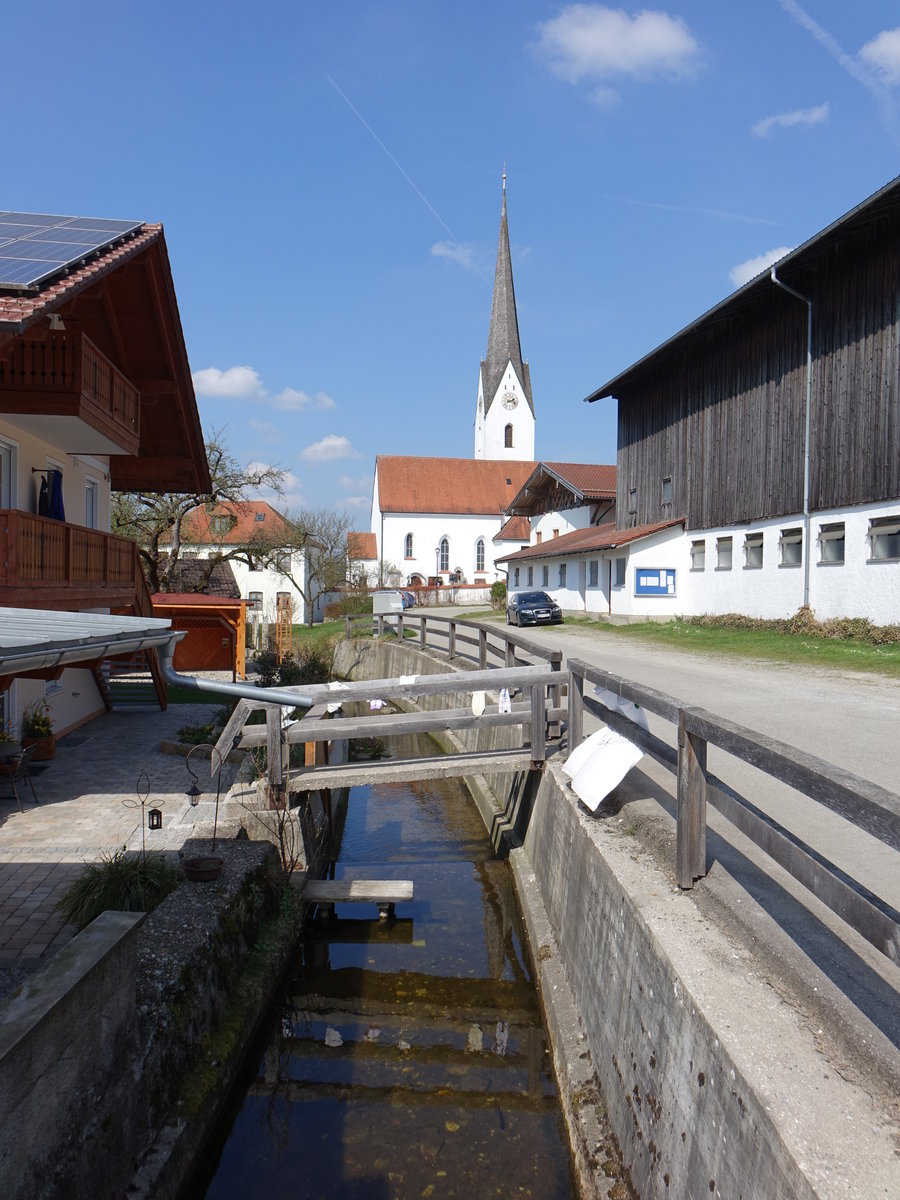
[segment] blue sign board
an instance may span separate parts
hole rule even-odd
[[[637,568],[635,572],[635,596],[676,596],[675,585],[676,573],[674,569]]]

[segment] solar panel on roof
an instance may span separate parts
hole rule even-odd
[[[140,228],[144,222],[0,211],[0,286],[20,290],[35,290],[46,280],[81,262]]]

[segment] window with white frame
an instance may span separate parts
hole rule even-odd
[[[716,564],[716,570],[732,570],[732,562],[733,540],[731,536],[726,537],[718,537],[716,540],[716,549],[717,553]]]
[[[802,566],[803,550],[803,532],[801,527],[781,529],[780,541],[781,559],[781,566]]]
[[[691,570],[698,571],[705,571],[705,539],[692,540],[691,547]]]
[[[247,599],[247,608],[248,612],[252,612],[261,613],[263,606],[263,593],[260,591],[249,591]]]
[[[98,529],[100,524],[99,511],[99,481],[90,477],[85,478],[85,526],[94,529]]]
[[[567,571],[567,564],[562,562],[559,566],[559,587],[566,587]]]
[[[275,559],[275,566],[277,571],[282,574],[289,574],[291,570],[291,554],[290,550],[282,550],[277,553]]]
[[[874,518],[870,520],[869,536],[870,544],[870,561],[882,561],[900,559],[900,516],[892,517]]]
[[[589,563],[589,571],[588,586],[594,588],[598,587],[599,575],[599,564],[598,560],[591,560]]]
[[[744,541],[745,568],[761,568],[763,565],[763,533],[760,532],[746,534]]]
[[[626,572],[626,557],[618,557],[613,560],[613,568],[612,572],[613,578],[613,586],[617,588],[622,588],[625,586]]]
[[[844,522],[821,523],[819,530],[820,563],[827,564],[843,564],[845,560],[845,526]]]
[[[475,549],[475,571],[484,571],[485,567],[485,544],[483,538],[479,538],[476,542]]]
[[[533,586],[533,567],[529,566],[527,569],[527,584],[529,587]]]
[[[542,531],[537,531],[535,535],[535,544],[540,545],[542,542]]]
[[[515,566],[513,574],[513,586],[518,588],[520,581],[520,568]]]
[[[439,546],[439,571],[444,572],[449,571],[449,541],[447,537],[443,537],[440,541]]]
[[[545,587],[549,586],[549,568],[547,564],[542,567],[542,586]]]
[[[410,531],[405,538],[405,558],[409,559],[413,557],[413,535]]]

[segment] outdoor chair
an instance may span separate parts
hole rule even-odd
[[[26,779],[29,784],[35,804],[38,802],[30,772],[30,764],[35,750],[35,746],[29,746],[22,749],[20,753],[9,761],[0,764],[0,784],[8,784],[12,790],[12,794],[18,803],[19,811],[24,811],[17,784]],[[11,798],[7,792],[6,798]]]

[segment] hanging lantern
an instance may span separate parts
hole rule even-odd
[[[160,809],[156,808],[151,808],[148,813],[148,828],[152,830],[157,830],[162,828],[162,813]]]

